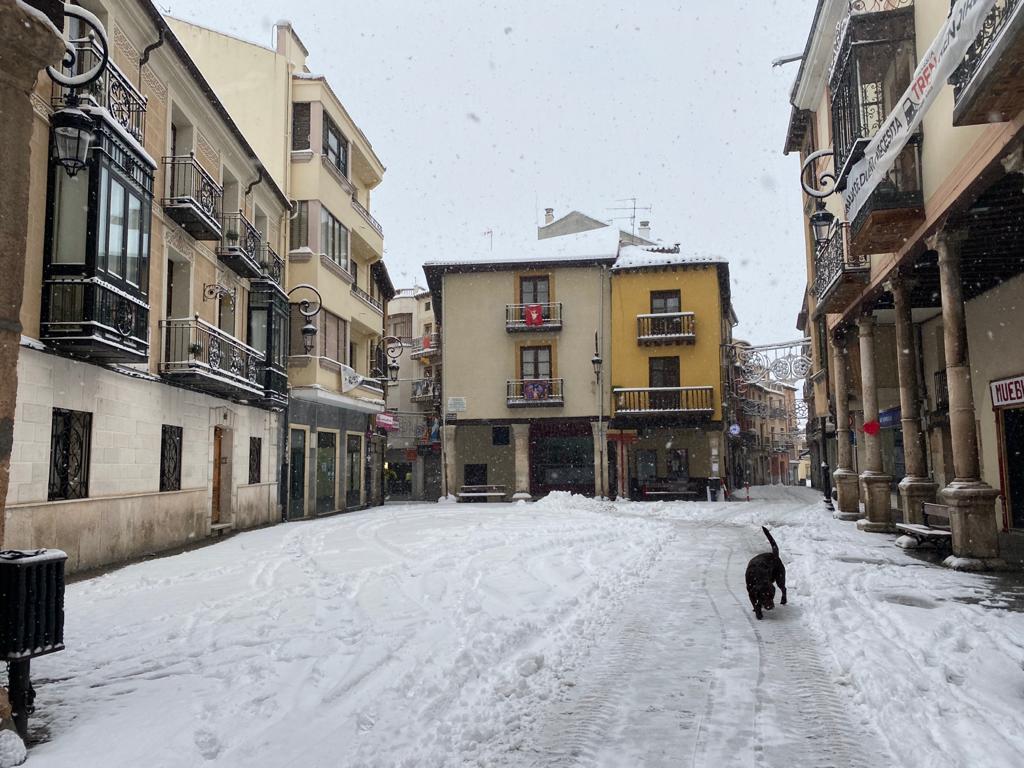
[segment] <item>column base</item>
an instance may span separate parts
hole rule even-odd
[[[858,479],[857,474],[848,469],[837,469],[833,474],[833,481],[837,496],[836,509],[833,516],[837,519],[847,521],[856,520],[860,518]]]
[[[978,560],[983,561],[997,559],[999,555],[997,526],[994,503],[1000,492],[983,482],[956,480],[942,489],[939,494],[940,501],[950,508],[950,525],[952,532],[952,549],[954,558],[969,561]]]
[[[900,493],[903,522],[913,524],[923,524],[922,503],[934,503],[938,489],[938,485],[926,477],[917,477],[907,476],[901,480],[898,487]]]
[[[864,485],[866,495],[865,502],[866,518],[857,521],[858,529],[867,532],[894,532],[895,528],[892,519],[890,497],[891,477],[880,473],[872,472],[863,472],[859,478]]]
[[[1004,561],[998,558],[981,558],[959,557],[955,555],[950,555],[943,560],[943,566],[960,571],[978,572],[983,571],[995,571],[1010,570],[1008,564]]]

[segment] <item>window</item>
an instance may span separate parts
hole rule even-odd
[[[145,292],[146,266],[149,250],[150,207],[148,202],[104,166],[100,170],[97,253],[97,267],[112,277],[122,279]]]
[[[218,328],[231,336],[235,336],[235,297],[230,294],[224,294],[219,297],[218,302]]]
[[[48,500],[80,499],[88,497],[88,486],[91,440],[91,413],[54,408],[52,414]]]
[[[349,265],[349,269],[353,279],[353,283],[358,286],[359,265],[356,261],[352,260]]]
[[[492,445],[497,446],[506,446],[510,445],[510,426],[496,426],[492,428]]]
[[[663,387],[679,387],[679,357],[653,357],[649,359],[649,375],[650,387],[654,388]]]
[[[310,113],[310,103],[293,103],[292,126],[292,142],[291,147],[292,151],[302,150],[306,150],[310,149],[310,130],[311,126]]]
[[[61,170],[53,175],[54,193],[53,224],[54,229],[52,262],[56,264],[86,264],[86,234],[91,168],[85,167],[73,179]],[[107,187],[101,187],[101,209],[105,208]],[[106,219],[101,216],[100,223],[101,228],[106,227]],[[100,234],[100,239],[104,242],[104,235]]]
[[[323,155],[347,178],[348,174],[347,167],[347,157],[348,145],[347,141],[325,111],[323,119]]]
[[[545,276],[520,277],[521,301],[522,304],[547,304],[550,300],[550,293],[549,278]]]
[[[342,363],[346,363],[345,351],[348,337],[348,325],[347,321],[323,309],[319,315],[320,323],[320,355]]]
[[[295,250],[309,246],[308,205],[308,201],[297,201],[294,215],[290,222],[289,245],[289,250]]]
[[[426,301],[424,311],[431,311],[431,301]]]
[[[656,314],[677,313],[681,311],[680,290],[672,291],[652,291],[650,295],[651,314]]]
[[[321,207],[321,253],[327,256],[344,268],[348,268],[348,231],[335,217],[328,212],[326,208]]]
[[[523,347],[520,352],[520,378],[525,380],[534,379],[550,379],[552,375],[551,362],[551,347],[546,346],[542,347]]]
[[[389,334],[404,340],[412,337],[412,313],[404,313],[389,316]]]
[[[161,433],[161,446],[159,491],[164,492],[181,490],[181,473],[182,459],[181,455],[183,428],[179,426],[163,425]]]
[[[258,437],[250,437],[249,446],[249,484],[258,484],[261,480],[261,460],[262,438]]]

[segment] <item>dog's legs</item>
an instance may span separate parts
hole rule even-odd
[[[755,614],[758,619],[762,619],[763,617],[759,597],[752,592],[748,590],[748,597],[750,600],[753,607]]]
[[[784,606],[787,602],[787,593],[785,581],[786,577],[785,568],[781,567],[776,582],[781,591],[781,599],[780,603]]]

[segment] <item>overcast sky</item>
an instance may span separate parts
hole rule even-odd
[[[203,0],[158,0],[163,11],[270,46],[274,21],[288,17],[310,51],[309,69],[325,74],[388,168],[373,196],[373,213],[384,226],[387,263],[396,286],[426,285],[420,266],[429,260],[486,256],[491,239],[514,243],[533,238],[546,206],[559,216],[575,208],[602,220],[630,215],[628,197],[651,209],[636,216],[652,220],[652,236],[689,252],[725,255],[730,259],[734,303],[741,323],[736,333],[757,343],[798,338],[795,323],[805,281],[797,157],[781,155],[789,113],[788,96],[797,64],[771,69],[772,58],[802,51],[814,7],[813,0],[762,0],[606,2],[601,0],[481,2],[477,0],[338,2],[334,0],[250,0],[244,5]]]

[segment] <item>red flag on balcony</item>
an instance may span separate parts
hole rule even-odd
[[[543,314],[542,305],[538,304],[530,304],[525,306],[524,311],[524,320],[526,326],[539,326],[543,325]]]
[[[431,338],[430,334],[424,334],[422,341],[422,349],[426,350],[431,348]]]

